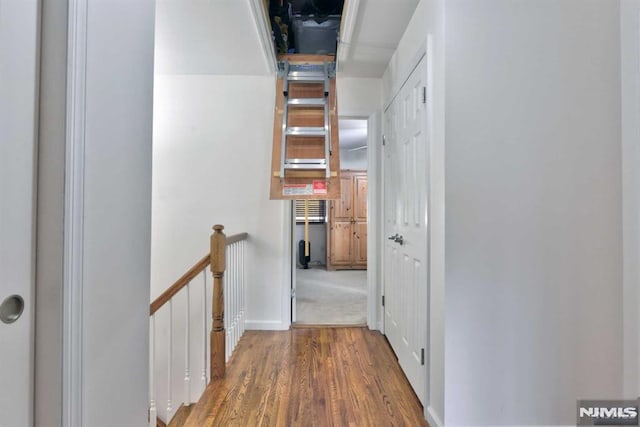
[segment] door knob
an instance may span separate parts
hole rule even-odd
[[[397,233],[395,235],[388,237],[388,239],[400,244],[401,245],[403,245],[404,241],[402,236]]]
[[[13,295],[4,299],[4,300],[0,306],[0,321],[6,324],[11,324],[18,320],[22,314],[24,309],[24,301],[22,297],[18,295]]]

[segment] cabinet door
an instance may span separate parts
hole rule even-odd
[[[330,264],[333,266],[342,266],[351,264],[351,255],[352,251],[351,247],[352,237],[352,229],[350,221],[333,221],[330,225],[330,231],[331,235],[329,252],[330,256]]]
[[[353,194],[352,177],[348,175],[342,175],[340,180],[341,182],[341,200],[336,200],[331,202],[331,221],[345,221],[347,222],[351,220],[353,213]]]
[[[366,266],[367,262],[367,226],[366,222],[358,222],[353,225],[353,245],[354,249],[353,253],[354,257],[354,264],[360,266]]]
[[[355,190],[354,199],[355,210],[354,212],[353,219],[357,222],[367,222],[367,197],[368,183],[366,175],[355,175],[354,178],[354,192]]]

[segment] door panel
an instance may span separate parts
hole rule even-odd
[[[367,226],[366,222],[356,222],[353,226],[355,237],[354,243],[355,249],[354,260],[356,264],[363,265],[367,265]]]
[[[333,219],[339,221],[350,221],[353,211],[353,202],[352,180],[350,176],[341,176],[341,199],[337,200],[332,203],[332,210],[331,214]]]
[[[37,104],[38,2],[31,0],[14,1],[0,0],[0,230],[0,426],[33,426],[33,331],[35,212],[35,165]]]
[[[367,176],[355,176],[354,188],[355,192],[355,205],[354,220],[357,222],[367,222],[367,199],[368,183]]]
[[[401,305],[399,299],[399,287],[393,285],[398,279],[398,249],[391,243],[385,245],[385,272],[384,276],[385,282],[385,333],[394,348],[398,345],[396,341],[399,336],[398,329],[398,322],[400,314]]]
[[[331,260],[331,264],[336,265],[351,265],[351,252],[352,228],[350,222],[334,221],[331,225],[330,254]]]
[[[428,242],[426,201],[428,172],[428,156],[426,133],[426,112],[422,99],[422,89],[426,84],[424,58],[404,85],[395,100],[385,114],[384,177],[385,181],[384,194],[385,213],[384,224],[386,237],[401,236],[401,239],[386,240],[385,248],[384,281],[385,303],[385,333],[397,356],[400,364],[422,403],[426,403],[426,383],[427,323],[427,254]]]

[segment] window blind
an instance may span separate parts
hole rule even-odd
[[[309,208],[309,223],[324,223],[326,220],[326,200],[308,200]],[[295,200],[295,204],[296,222],[304,222],[305,218],[305,200]]]

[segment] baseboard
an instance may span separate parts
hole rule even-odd
[[[426,417],[430,427],[443,427],[444,425],[443,423],[437,414],[436,414],[434,409],[430,406],[428,406],[426,413]]]
[[[271,330],[275,331],[282,330],[289,330],[289,324],[285,324],[280,321],[263,321],[247,320],[245,324],[245,330]]]

